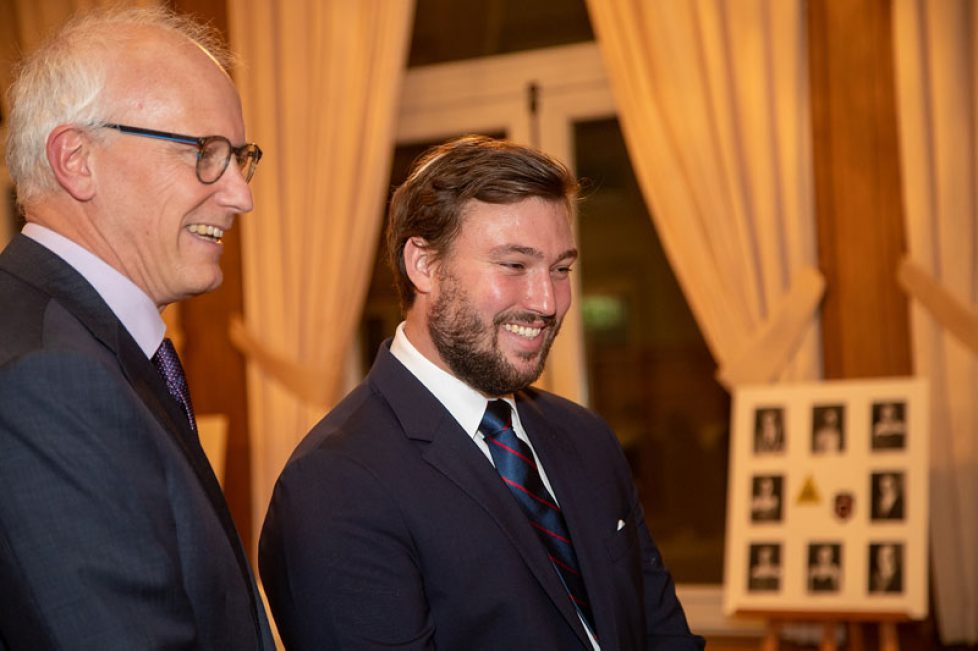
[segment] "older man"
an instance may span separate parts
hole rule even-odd
[[[671,579],[648,532],[629,469],[614,434],[599,417],[580,406],[533,388],[571,300],[571,268],[577,257],[570,219],[577,183],[563,166],[538,152],[501,141],[472,136],[429,151],[391,201],[388,246],[406,317],[392,340],[384,344],[367,379],[311,432],[294,454],[278,482],[262,535],[259,565],[283,639],[290,649],[568,650],[699,649],[703,642],[690,633]]]
[[[273,648],[267,621],[244,553],[216,479],[200,447],[186,383],[159,313],[167,304],[217,288],[221,281],[221,238],[236,216],[253,208],[248,182],[262,152],[246,142],[239,97],[221,62],[223,55],[205,29],[166,12],[129,10],[93,14],[71,22],[23,63],[12,90],[7,160],[28,225],[0,255],[0,545],[0,648],[25,649],[248,649]]]

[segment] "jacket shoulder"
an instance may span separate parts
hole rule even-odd
[[[0,310],[0,366],[6,364],[13,358],[24,352],[38,348],[42,345],[44,316],[52,299],[49,295],[3,269],[0,269],[0,306],[7,308]]]
[[[390,433],[400,431],[396,417],[384,399],[373,390],[367,382],[363,382],[345,397],[311,429],[296,448],[289,462],[319,451],[335,451],[354,456],[376,456],[383,448],[377,437],[389,437]]]

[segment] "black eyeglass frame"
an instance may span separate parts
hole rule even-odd
[[[236,148],[225,136],[215,135],[199,137],[148,129],[115,123],[103,123],[98,126],[117,130],[121,133],[169,141],[198,147],[195,175],[201,183],[208,185],[215,183],[223,176],[233,154],[236,159],[246,182],[250,182],[258,163],[262,156],[262,149],[255,143],[246,143]],[[227,144],[228,152],[218,174],[211,180],[205,180],[201,175],[201,162],[206,145],[215,141],[222,141]],[[245,160],[250,161],[247,167],[242,166]]]

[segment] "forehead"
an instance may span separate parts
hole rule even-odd
[[[158,28],[142,27],[133,31],[109,47],[107,54],[107,76],[103,96],[105,105],[117,121],[128,120],[134,125],[199,135],[221,134],[239,140],[243,135],[240,99],[234,86],[227,74],[213,58],[196,44],[182,36],[164,32]]]
[[[456,240],[457,245],[473,248],[489,248],[505,246],[532,248],[546,255],[560,255],[574,247],[574,237],[567,205],[564,201],[544,199],[539,197],[530,197],[513,203],[493,204],[471,199],[463,208],[460,232]]]

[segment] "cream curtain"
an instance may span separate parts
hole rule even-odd
[[[367,287],[385,201],[395,118],[415,5],[411,0],[291,0],[284,2],[237,0],[228,4],[230,41],[245,63],[236,76],[243,101],[249,138],[261,144],[265,155],[253,181],[256,209],[242,219],[245,321],[232,323],[232,339],[247,354],[254,520],[257,537],[276,477],[299,440],[341,395],[345,355],[353,343]]]
[[[656,227],[681,286],[720,369],[719,377],[729,388],[739,383],[818,378],[821,374],[817,310],[824,284],[816,259],[805,21],[802,0],[777,0],[650,2],[644,0],[587,0],[633,164]]]
[[[978,643],[978,402],[975,395],[978,384],[978,200],[978,10],[971,0],[897,0],[894,4],[894,41],[904,198],[909,252],[900,269],[900,280],[912,299],[913,354],[917,375],[929,377],[931,385],[931,539],[937,616],[941,638],[947,643]]]

